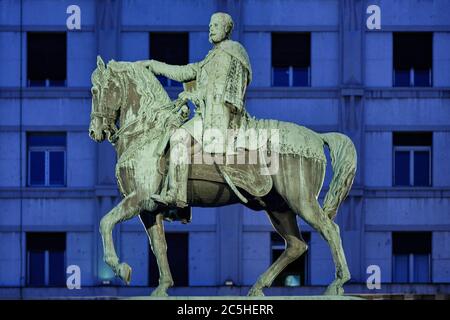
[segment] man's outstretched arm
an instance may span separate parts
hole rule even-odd
[[[153,60],[146,60],[142,61],[143,65],[149,68],[155,75],[161,75],[173,80],[180,82],[185,82],[197,79],[196,78],[197,72],[197,66],[195,63],[182,66],[174,65],[170,65],[159,61]]]

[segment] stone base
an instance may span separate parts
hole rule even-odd
[[[366,300],[360,297],[347,295],[339,296],[318,295],[316,296],[269,296],[259,297],[237,296],[180,296],[158,297],[145,296],[125,297],[116,297],[111,299],[145,300],[216,300],[221,301],[232,300],[253,301],[276,300]]]

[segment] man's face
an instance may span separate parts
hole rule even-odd
[[[211,19],[209,26],[209,41],[214,44],[218,43],[225,39],[227,35],[226,32],[226,27],[224,21],[219,17],[221,16],[212,16]]]

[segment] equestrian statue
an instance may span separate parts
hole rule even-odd
[[[92,105],[89,135],[95,142],[110,141],[117,153],[116,176],[119,189],[124,199],[101,219],[100,226],[104,251],[104,260],[121,280],[129,284],[131,277],[131,267],[117,257],[112,236],[113,227],[118,223],[138,216],[145,228],[159,268],[159,286],[152,292],[152,296],[167,296],[167,289],[174,285],[167,257],[167,246],[163,224],[165,220],[189,223],[191,219],[191,207],[217,207],[240,203],[253,210],[266,212],[274,228],[286,242],[285,251],[258,279],[249,291],[249,296],[263,296],[263,288],[269,287],[284,268],[305,253],[307,246],[300,233],[296,217],[300,217],[321,234],[330,247],[335,267],[335,278],[324,293],[330,295],[343,295],[343,286],[350,278],[338,226],[334,221],[339,206],[348,195],[356,173],[357,157],[354,145],[347,136],[335,132],[320,134],[298,124],[267,119],[257,119],[249,115],[245,107],[246,90],[252,79],[251,65],[245,47],[230,39],[233,28],[232,18],[227,13],[214,13],[209,23],[209,40],[213,47],[202,61],[181,66],[170,65],[154,60],[119,62],[111,60],[106,66],[101,57],[97,57],[97,66],[92,75]],[[329,148],[334,173],[322,205],[317,201],[323,185],[326,167],[325,146]],[[184,89],[173,102],[156,76],[163,76],[183,83]],[[190,103],[195,109],[194,115],[190,118]]]

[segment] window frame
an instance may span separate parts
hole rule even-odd
[[[48,248],[42,251],[44,254],[44,281],[43,285],[37,285],[31,283],[31,275],[30,271],[31,271],[30,265],[31,263],[31,259],[30,255],[33,250],[29,248],[27,243],[26,252],[26,271],[25,269],[26,274],[25,285],[28,287],[34,288],[45,287],[49,287],[60,288],[65,286],[65,282],[61,283],[62,284],[56,285],[50,284],[50,252],[60,252],[57,250],[52,250]],[[67,261],[67,233],[63,232],[65,235],[65,240],[63,253],[63,264],[64,268],[62,271],[63,275],[66,275]],[[30,232],[33,233],[35,232]]]
[[[280,68],[282,67],[277,67],[271,66],[271,86],[274,87],[287,87],[300,88],[311,87],[311,64],[307,69],[307,74],[308,72],[307,80],[307,84],[304,86],[294,86],[294,68],[298,68],[291,65],[288,67],[288,72],[289,78],[288,82],[289,82],[288,86],[285,86],[275,85],[275,70],[276,68]]]
[[[402,146],[394,145],[393,152],[393,172],[392,179],[394,187],[433,187],[432,180],[432,146]],[[425,186],[418,186],[414,184],[414,158],[415,160],[414,153],[418,151],[428,151],[429,155],[429,173],[428,171],[429,184]],[[409,185],[400,185],[396,184],[395,178],[396,174],[396,151],[409,151],[409,166],[410,164],[409,173]]]
[[[288,88],[286,87],[293,88],[307,88],[312,86],[312,61],[313,57],[312,52],[312,31],[300,32],[286,32],[272,31],[270,34],[270,55],[271,53],[270,60],[271,74],[270,85],[271,87]],[[293,75],[293,69],[298,67],[296,66],[290,65],[284,68],[289,68],[289,86],[279,86],[274,84],[274,69],[279,67],[274,67],[273,55],[274,43],[273,45],[274,36],[281,35],[286,35],[290,34],[294,37],[295,35],[300,34],[308,35],[309,43],[309,64],[307,68],[308,75],[307,80],[307,85],[303,86],[294,86]],[[302,68],[301,66],[297,68]]]
[[[395,87],[402,88],[412,87],[425,88],[433,87],[433,72],[432,68],[428,68],[429,77],[429,81],[428,86],[422,86],[416,85],[416,75],[415,68],[411,67],[409,70],[409,82],[408,86],[398,85],[396,80],[397,78],[397,71],[401,71],[394,68],[393,69],[393,79],[392,79],[394,88]]]
[[[66,147],[62,146],[28,146],[27,155],[28,156],[27,163],[27,187],[65,187],[67,184],[67,156]],[[50,184],[50,152],[63,152],[64,158],[64,166],[63,170],[64,170],[63,176],[64,182],[63,184]],[[31,152],[44,152],[45,156],[44,176],[44,180],[45,180],[43,185],[37,184],[31,184]]]
[[[393,31],[392,34],[392,87],[405,88],[413,87],[420,88],[429,88],[434,86],[433,76],[434,62],[433,56],[434,54],[435,32],[431,32],[425,31],[426,32],[419,31],[415,32],[415,31],[409,32],[411,31],[402,32],[404,31],[397,32]],[[415,72],[419,68],[410,67],[409,72],[409,84],[406,86],[401,86],[396,84],[396,58],[397,60],[395,49],[396,51],[396,37],[400,37],[408,34],[415,34],[417,37],[421,34],[430,34],[431,40],[431,63],[428,70],[429,72],[429,77],[428,86],[419,85],[421,86],[416,85]],[[408,69],[398,69],[405,71]],[[417,42],[417,38],[415,41]]]
[[[66,31],[27,31],[26,34],[26,66],[25,71],[26,87],[41,87],[47,88],[52,87],[61,88],[68,87],[68,35]],[[49,78],[37,80],[35,79],[30,79],[30,63],[29,59],[30,51],[30,36],[37,35],[44,35],[49,35],[54,34],[64,35],[65,57],[64,61],[65,65],[65,79],[51,79]],[[62,84],[58,84],[58,82],[63,82]]]
[[[427,253],[428,261],[428,277],[427,282],[418,282],[415,278],[414,273],[415,269],[414,271],[415,260],[420,254],[415,253],[403,254],[408,256],[408,271],[407,278],[406,282],[400,282],[394,278],[398,256],[403,255],[401,254],[394,254],[393,252],[392,257],[392,283],[405,283],[410,284],[415,283],[419,283],[423,284],[432,283],[433,274],[432,269],[432,255],[431,253]]]

